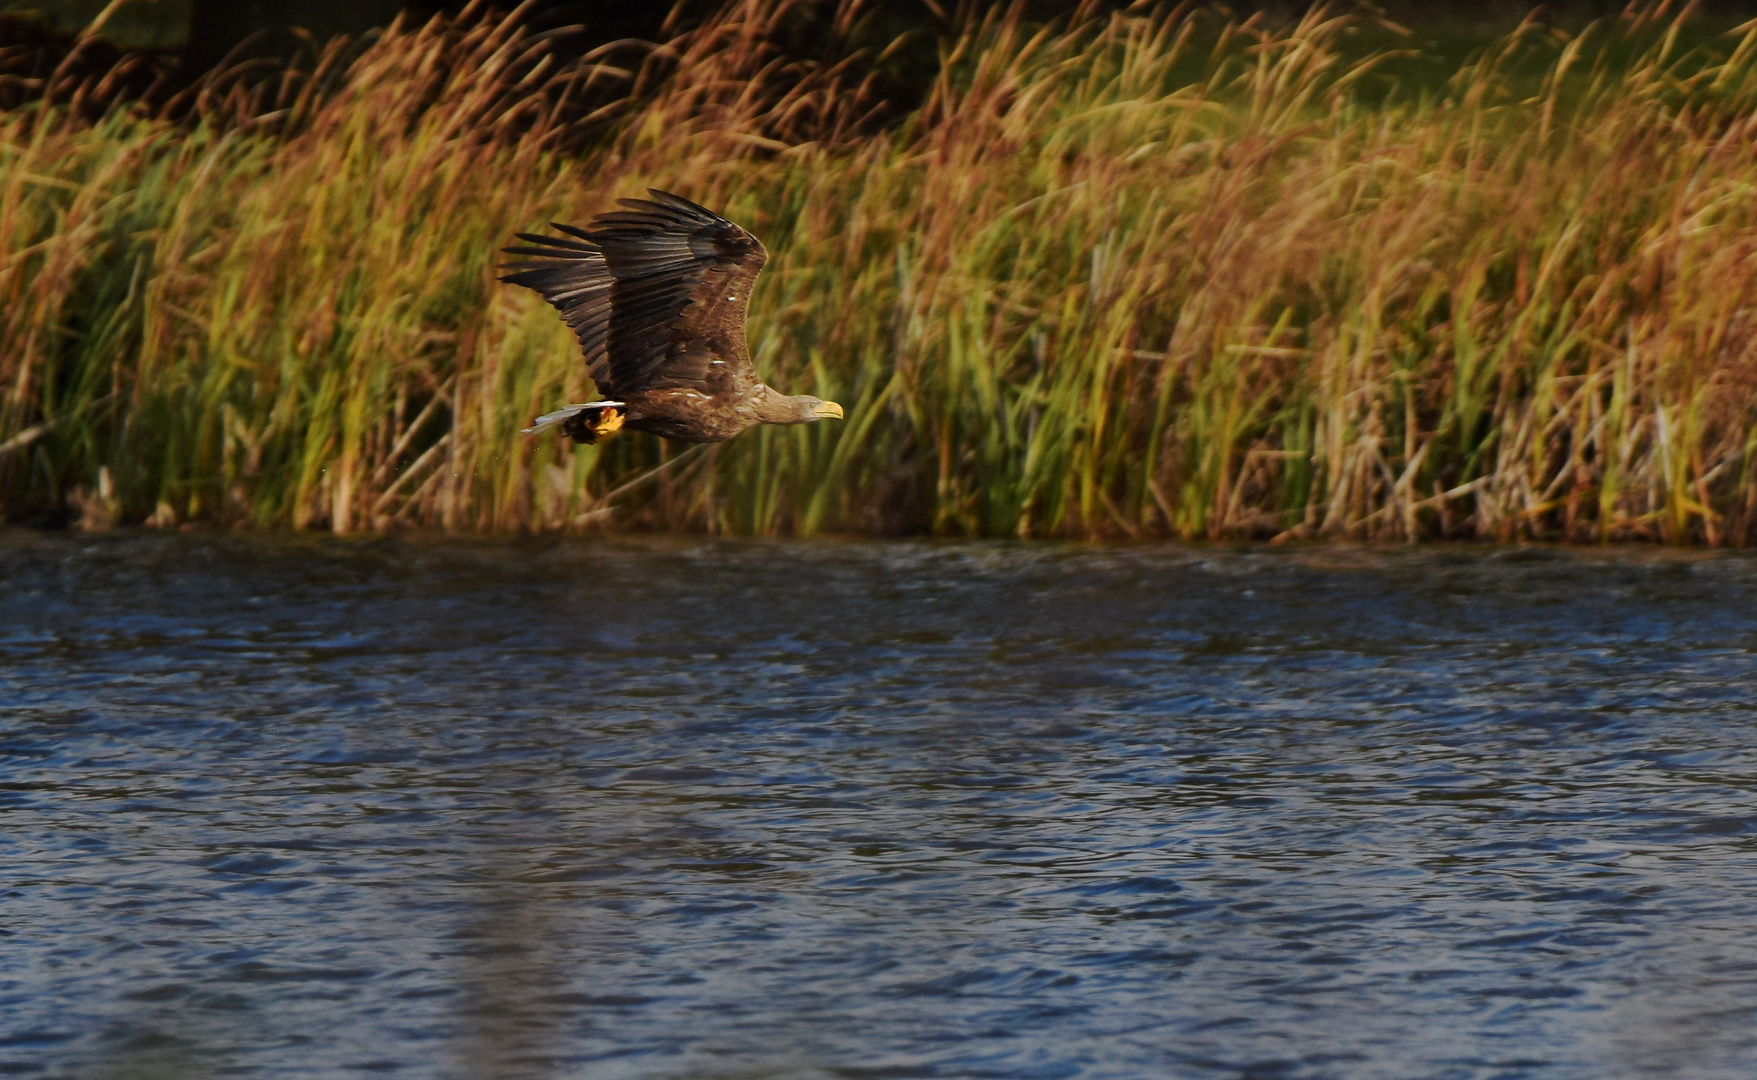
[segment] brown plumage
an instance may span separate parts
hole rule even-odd
[[[505,252],[528,260],[508,265],[503,281],[532,288],[556,308],[578,337],[592,380],[607,400],[566,407],[538,418],[527,434],[556,427],[579,442],[593,442],[623,426],[689,442],[716,442],[761,423],[791,424],[844,415],[840,405],[813,397],[784,395],[762,383],[750,359],[745,330],[750,293],[768,253],[749,232],[690,201],[662,191],[650,190],[651,200],[621,199],[623,210],[601,214],[585,229],[554,223],[564,237],[518,233],[532,247],[509,247]]]

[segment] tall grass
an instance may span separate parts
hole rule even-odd
[[[0,500],[10,518],[379,530],[409,525],[483,531],[667,528],[761,534],[925,532],[956,535],[1639,539],[1743,545],[1757,536],[1757,32],[1747,27],[1706,51],[1680,45],[1681,23],[1638,12],[1570,36],[1531,25],[1490,46],[1436,91],[1387,87],[1374,72],[1390,51],[1349,52],[1350,22],[1322,10],[1281,28],[1187,11],[1093,15],[1042,28],[1000,13],[966,26],[943,46],[941,71],[917,112],[877,131],[851,67],[787,65],[767,45],[790,0],[743,0],[655,54],[551,65],[518,21],[478,15],[396,28],[303,82],[289,79],[255,121],[171,123],[119,107],[95,123],[48,103],[0,114]],[[757,231],[772,253],[751,311],[752,352],[772,384],[842,401],[847,421],[757,430],[640,480],[678,450],[638,433],[592,447],[519,437],[532,415],[591,393],[568,333],[533,296],[495,283],[496,248],[519,228],[582,219],[651,184],[691,196]],[[609,101],[582,129],[578,101]],[[242,116],[238,90],[212,111]]]

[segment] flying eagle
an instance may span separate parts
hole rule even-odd
[[[564,237],[519,233],[519,239],[538,246],[505,248],[506,253],[528,260],[507,265],[503,281],[532,288],[559,311],[580,342],[592,380],[606,400],[570,405],[537,418],[527,435],[556,427],[578,442],[593,443],[625,426],[696,444],[721,441],[757,424],[795,424],[845,415],[840,405],[814,397],[784,395],[763,383],[751,362],[745,330],[750,294],[768,253],[748,231],[679,196],[650,188],[651,200],[619,199],[625,209],[598,215],[587,229],[553,223]]]

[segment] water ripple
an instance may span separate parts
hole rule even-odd
[[[1624,552],[1096,547],[1082,545],[447,541],[0,534],[0,1072],[30,1076],[859,1077],[1744,1077],[1757,1050],[1757,950],[1746,928],[1757,874],[1757,756],[1750,748],[1757,664],[1757,562],[1742,555]]]

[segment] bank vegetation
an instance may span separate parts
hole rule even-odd
[[[796,0],[742,0],[656,49],[625,46],[565,62],[521,20],[477,12],[398,27],[278,74],[209,78],[170,110],[107,102],[93,82],[0,113],[0,509],[10,521],[384,531],[412,527],[485,532],[662,529],[762,535],[927,533],[994,536],[1644,540],[1747,545],[1757,532],[1757,30],[1694,42],[1662,6],[1568,33],[1528,23],[1422,87],[1387,74],[1422,48],[1419,35],[1321,9],[1293,25],[1233,21],[1196,9],[1097,11],[1042,27],[1003,12],[970,21],[939,43],[939,75],[906,116],[877,110],[860,54],[808,64],[773,45]],[[566,329],[532,294],[496,283],[497,250],[517,230],[585,218],[651,186],[683,193],[758,232],[772,254],[751,310],[752,353],[770,383],[844,403],[847,420],[753,433],[692,455],[639,433],[592,447],[519,436],[533,415],[593,393]],[[843,3],[835,30],[855,38],[862,7]]]

